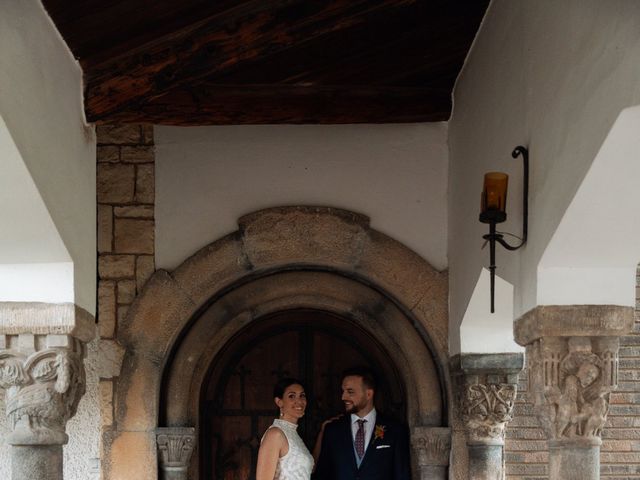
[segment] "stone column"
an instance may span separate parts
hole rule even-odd
[[[600,455],[601,437],[608,413],[610,393],[617,388],[619,336],[628,334],[633,328],[633,309],[628,307],[577,305],[573,306],[543,306],[532,310],[517,321],[515,327],[515,339],[521,345],[526,346],[530,390],[538,418],[549,439],[549,480],[596,480],[600,478]]]
[[[196,441],[195,434],[195,428],[171,427],[157,428],[156,442],[157,442],[161,480],[188,480],[188,469]]]
[[[517,392],[518,375],[524,366],[524,355],[520,353],[505,353],[503,354],[462,354],[453,358],[453,369],[459,373],[460,402],[466,433],[469,458],[469,480],[504,480],[504,434],[506,424],[511,420]]]
[[[0,387],[6,389],[6,413],[12,430],[6,440],[11,446],[11,480],[63,480],[63,462],[62,447],[69,440],[65,430],[67,421],[75,414],[79,402],[85,391],[85,373],[83,360],[86,354],[85,343],[91,340],[96,332],[93,316],[71,304],[55,304],[2,302],[0,306]]]
[[[437,427],[414,427],[411,433],[411,442],[414,452],[415,461],[418,472],[418,480],[446,480],[448,477],[448,469],[451,445],[451,431],[449,428]]]

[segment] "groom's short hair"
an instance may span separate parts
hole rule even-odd
[[[366,388],[376,391],[377,387],[377,383],[376,376],[372,369],[368,367],[364,366],[357,366],[355,367],[349,368],[343,371],[342,377],[343,379],[349,376],[358,376],[362,378],[363,383]]]

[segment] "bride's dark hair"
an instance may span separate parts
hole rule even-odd
[[[297,384],[302,386],[306,392],[306,388],[304,383],[297,379],[289,377],[290,378],[282,378],[275,384],[273,392],[275,397],[282,399],[285,391],[287,387]]]

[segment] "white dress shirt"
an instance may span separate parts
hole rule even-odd
[[[367,421],[363,424],[364,429],[364,438],[365,442],[364,447],[366,453],[373,431],[375,427],[376,417],[377,416],[375,408],[365,416],[361,418],[355,414],[351,414],[351,418],[352,440],[355,446],[355,437],[357,432],[359,428],[358,420],[362,419]]]

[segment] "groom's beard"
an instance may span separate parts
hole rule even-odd
[[[366,407],[367,404],[366,401],[363,401],[359,403],[353,403],[349,405],[345,404],[345,412],[348,414],[355,413],[361,410]]]

